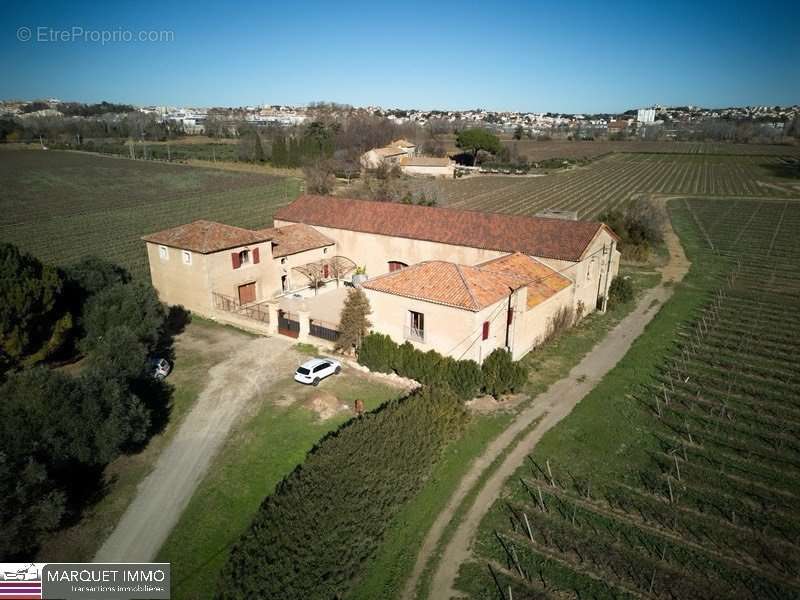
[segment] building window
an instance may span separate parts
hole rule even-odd
[[[482,330],[482,340],[487,340],[489,336],[490,328],[490,323],[491,322],[487,321],[483,323]]]
[[[159,255],[160,259],[164,260],[168,260],[169,256],[168,252],[168,248],[165,246],[161,245],[160,247],[159,245]]]
[[[239,261],[241,265],[249,264],[250,260],[250,250],[246,249],[239,252]]]
[[[389,261],[388,263],[389,273],[401,270],[409,265],[405,263],[400,261]]]
[[[323,254],[327,254],[328,250],[328,248],[326,247],[324,248],[323,249]]]
[[[182,259],[183,263],[187,265],[191,265],[192,263],[192,253],[189,251],[184,250],[183,252],[182,250]]]
[[[407,339],[424,342],[425,336],[424,319],[424,315],[425,314],[413,311],[409,311],[409,325],[407,328],[406,335]]]
[[[595,259],[591,259],[590,263],[587,266],[586,275],[586,279],[589,280],[591,279],[592,271],[594,267],[594,265]]]
[[[286,257],[282,257],[280,262],[282,263],[280,264],[286,264],[287,260],[287,258]]]

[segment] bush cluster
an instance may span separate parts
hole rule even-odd
[[[521,363],[512,361],[510,353],[502,349],[497,349],[486,358],[482,367],[472,360],[457,360],[450,357],[445,357],[435,351],[422,352],[409,342],[399,345],[386,335],[377,333],[372,333],[364,338],[358,354],[358,362],[373,371],[397,374],[417,381],[424,385],[447,385],[460,398],[467,401],[482,392],[497,396],[520,389],[527,379],[527,370]]]
[[[630,302],[634,296],[634,287],[630,280],[617,276],[612,281],[609,288],[609,304],[625,303]]]
[[[233,549],[219,581],[217,595],[219,599],[276,598],[332,599],[344,597],[362,572],[366,562],[376,551],[388,526],[401,507],[420,489],[446,444],[463,430],[467,415],[458,398],[447,388],[423,388],[405,398],[387,403],[380,408],[350,421],[325,438],[311,451],[302,465],[284,479],[262,504],[251,525]]]
[[[599,216],[599,220],[610,226],[621,237],[620,250],[625,258],[633,260],[646,260],[653,245],[662,242],[665,217],[663,211],[651,201],[644,198],[639,198],[628,204],[624,210],[616,209],[606,211]]]
[[[123,270],[98,259],[86,259],[62,271],[44,264],[10,246],[0,246],[0,267],[3,283],[0,287],[0,340],[6,352],[0,353],[0,531],[0,561],[33,555],[38,542],[66,519],[76,517],[82,506],[102,484],[102,468],[122,452],[146,441],[167,405],[169,388],[147,376],[146,358],[158,343],[164,321],[163,309],[151,287],[131,282]],[[76,348],[81,348],[84,361],[79,375],[73,376],[45,365],[55,357],[76,358]]]

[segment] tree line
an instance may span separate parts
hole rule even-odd
[[[0,443],[0,561],[29,557],[49,533],[76,519],[103,487],[103,468],[122,453],[138,449],[165,423],[171,393],[169,386],[152,378],[148,368],[148,357],[155,352],[171,355],[167,316],[151,286],[134,282],[122,268],[96,258],[88,258],[62,269],[41,262],[7,243],[0,245]],[[80,359],[72,375],[59,366]]]

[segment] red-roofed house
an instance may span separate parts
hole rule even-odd
[[[371,303],[373,328],[400,342],[409,341],[424,350],[433,349],[450,356],[480,361],[497,347],[507,347],[518,359],[541,341],[554,314],[563,306],[583,315],[598,309],[604,310],[608,288],[619,267],[618,238],[605,224],[309,195],[305,195],[276,212],[273,229],[250,230],[201,221],[145,236],[153,282],[162,300],[214,318],[249,317],[261,321],[266,331],[276,331],[279,299],[288,295],[315,296],[320,283],[348,278],[357,264],[365,270],[368,280],[362,285]],[[341,302],[343,294],[324,294],[312,299],[318,306],[329,298]],[[300,336],[315,332],[312,322],[299,325]],[[324,311],[328,324],[338,313],[338,306]]]

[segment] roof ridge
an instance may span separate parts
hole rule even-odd
[[[473,306],[477,309],[479,309],[479,304],[472,291],[470,286],[465,277],[462,271],[462,265],[456,263],[452,263],[456,268],[456,270],[463,283],[472,302]]]

